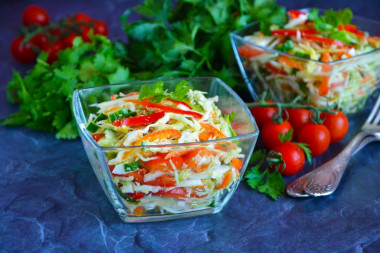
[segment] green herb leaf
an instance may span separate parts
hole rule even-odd
[[[281,45],[276,47],[277,50],[284,52],[286,52],[294,48],[293,43],[291,40],[287,40],[284,44]]]
[[[291,129],[284,134],[282,134],[282,133],[278,136],[281,142],[281,143],[288,142],[292,140],[293,129]]]
[[[140,163],[138,161],[134,161],[136,162],[125,164],[124,163],[124,168],[125,172],[131,172],[136,170],[140,167]]]
[[[311,151],[308,147],[307,148],[308,144],[302,143],[296,143],[304,152],[309,163],[310,165],[312,162]]]
[[[281,174],[277,172],[274,172],[270,173],[267,169],[265,172],[266,176],[266,180],[265,183],[258,186],[257,189],[259,192],[264,193],[268,195],[274,200],[276,200],[284,193],[285,189],[285,182],[283,179]]]

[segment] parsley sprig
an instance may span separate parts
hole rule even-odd
[[[161,81],[156,82],[153,86],[148,86],[144,85],[140,88],[139,99],[140,100],[142,100],[148,98],[155,102],[159,102],[167,98],[171,98],[171,99],[179,101],[188,100],[187,94],[190,89],[192,88],[186,80],[181,80],[176,86],[174,91],[172,92],[168,92],[168,91],[164,89],[164,83],[165,82]]]
[[[94,36],[91,43],[83,43],[79,36],[74,41],[72,49],[67,49],[59,53],[59,60],[51,64],[46,63],[48,53],[43,53],[38,57],[36,65],[22,78],[20,72],[14,71],[12,80],[8,83],[7,92],[7,97],[10,102],[20,104],[19,111],[10,115],[1,121],[2,125],[9,126],[25,125],[30,128],[52,132],[57,131],[56,138],[61,139],[73,139],[79,136],[76,125],[71,109],[72,94],[74,89],[88,87],[110,83],[117,83],[129,80],[129,69],[121,64],[121,60],[118,56],[117,44],[113,43],[103,36]]]

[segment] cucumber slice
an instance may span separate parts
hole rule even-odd
[[[93,133],[97,131],[100,127],[94,123],[92,121],[87,127],[86,129],[90,132]]]

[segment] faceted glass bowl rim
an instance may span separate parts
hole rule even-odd
[[[203,145],[222,142],[230,142],[242,139],[246,139],[253,138],[259,134],[259,131],[255,120],[247,107],[242,99],[238,96],[236,92],[232,89],[220,79],[215,77],[186,77],[184,78],[154,79],[150,80],[143,80],[119,83],[117,84],[106,84],[104,85],[86,88],[76,89],[73,94],[73,108],[75,120],[79,127],[79,130],[91,144],[99,149],[104,150],[119,150],[143,148],[159,148],[176,147],[198,145]],[[172,81],[180,81],[183,80],[190,80],[194,81],[199,80],[203,80],[216,81],[217,85],[220,85],[227,90],[238,103],[242,106],[244,110],[255,130],[253,132],[241,135],[219,139],[205,141],[171,144],[149,145],[130,146],[114,147],[107,147],[101,146],[93,139],[88,131],[84,128],[82,124],[88,123],[84,118],[84,114],[79,94],[83,91],[88,91],[110,87],[121,86],[129,84],[135,85],[147,83],[153,83],[159,81],[167,82]]]
[[[301,57],[274,49],[259,45],[243,38],[243,37],[249,35],[253,34],[240,34],[247,29],[254,26],[259,24],[261,22],[257,21],[249,24],[243,28],[239,30],[234,31],[230,33],[230,38],[236,38],[258,48],[278,54],[296,58],[301,60],[313,62],[320,64],[329,65],[333,65],[346,62],[354,59],[358,59],[362,58],[369,57],[373,54],[379,52],[380,48],[374,49],[374,50],[351,57],[339,60],[328,62],[324,62]],[[371,25],[376,25],[380,28],[380,22],[370,19],[364,18],[360,16],[354,16],[352,19],[356,25],[361,25],[358,23],[371,23]],[[313,8],[304,8],[306,9],[301,9],[301,11],[307,11]],[[236,47],[235,42],[232,39],[232,44],[235,49]],[[380,34],[372,34],[372,36],[379,36]],[[326,11],[326,9],[320,9],[318,10]],[[234,49],[234,53],[237,54],[237,53]],[[254,31],[259,31],[258,29]]]

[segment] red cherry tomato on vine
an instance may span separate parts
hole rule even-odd
[[[104,36],[108,36],[108,27],[106,23],[102,21],[98,20],[96,22],[95,20],[94,27],[94,34],[99,34]]]
[[[62,35],[63,31],[61,29],[57,28],[53,28],[49,30],[49,33],[54,37],[60,37]]]
[[[75,33],[73,33],[67,36],[63,39],[63,43],[64,43],[66,47],[70,47],[70,49],[73,45],[73,41],[78,35]]]
[[[39,34],[35,35],[35,36],[31,38],[29,42],[33,45],[38,46],[40,48],[42,48],[43,45],[47,43],[48,43],[49,39],[45,34]]]
[[[56,41],[51,44],[45,44],[42,49],[46,52],[48,53],[48,57],[47,62],[51,64],[52,63],[58,59],[57,53],[65,48],[65,47],[64,43],[60,41]]]
[[[311,156],[315,157],[323,153],[328,149],[330,142],[330,133],[326,126],[322,124],[308,123],[302,127],[297,135],[297,140],[302,143],[308,144],[308,148],[309,148],[311,152]]]
[[[78,13],[74,15],[74,20],[77,22],[82,22],[91,23],[92,21],[92,19],[87,14],[83,13]]]
[[[81,33],[82,40],[85,42],[90,42],[92,41],[90,37],[89,38],[90,31],[90,27],[82,25],[80,25]]]
[[[273,151],[277,153],[280,153],[284,162],[285,162],[285,169],[283,169],[284,166],[281,164],[279,168],[279,171],[282,175],[287,176],[293,175],[297,173],[303,168],[305,161],[305,156],[304,152],[296,143],[292,142],[285,142],[274,148]]]
[[[282,142],[279,136],[284,135],[293,129],[291,124],[287,121],[283,121],[282,123],[275,123],[271,121],[267,121],[264,125],[261,131],[261,136],[264,146],[269,149],[272,149],[277,146],[281,144]],[[289,141],[293,138],[293,133],[292,131],[291,137]]]
[[[12,42],[10,50],[12,55],[15,59],[21,63],[28,63],[33,62],[36,58],[37,54],[32,50],[31,46],[35,46],[28,42],[23,45],[22,46],[22,42],[24,38],[23,36],[15,38]]]
[[[349,123],[348,119],[345,114],[337,110],[333,110],[338,113],[336,115],[328,113],[325,113],[325,119],[323,123],[328,129],[329,130],[331,139],[331,143],[334,143],[339,141],[345,137],[348,131],[349,127]]]
[[[36,5],[31,5],[26,8],[25,9],[22,15],[22,20],[24,25],[26,26],[33,25],[38,25],[45,26],[50,23],[49,22],[50,19],[47,11],[41,7]]]
[[[289,115],[289,121],[292,125],[294,129],[294,134],[296,135],[299,131],[303,125],[310,122],[309,117],[309,115],[310,111],[306,109],[295,109],[290,108],[286,109]]]
[[[260,130],[262,130],[263,125],[268,121],[272,121],[273,115],[277,113],[278,111],[277,107],[274,104],[274,107],[251,107],[250,110],[255,119],[256,122]],[[272,103],[274,101],[270,100],[269,99],[268,103]]]

